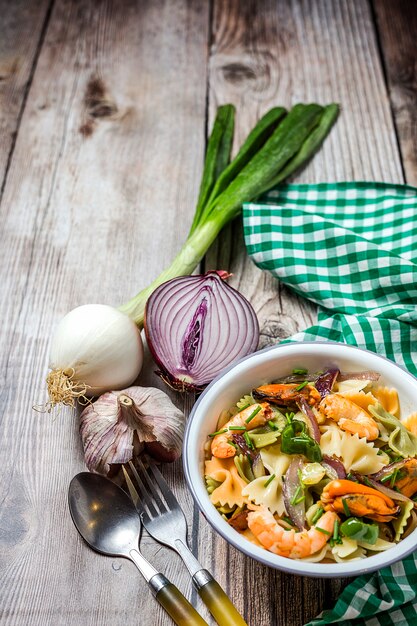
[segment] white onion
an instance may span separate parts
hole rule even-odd
[[[75,397],[84,396],[88,397],[99,395],[105,391],[121,389],[133,383],[141,370],[143,359],[143,346],[139,330],[134,322],[122,312],[110,306],[98,304],[87,304],[73,309],[60,322],[52,339],[50,351],[50,367],[52,371],[48,377],[48,387],[52,405],[62,402],[73,406]]]

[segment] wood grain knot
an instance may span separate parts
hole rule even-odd
[[[218,90],[231,89],[237,93],[244,93],[249,91],[257,94],[263,99],[273,97],[276,91],[277,77],[279,70],[279,63],[274,52],[267,50],[257,50],[256,53],[249,53],[245,51],[240,52],[239,57],[237,53],[229,54],[219,54],[213,59],[212,72],[212,81],[214,88]]]
[[[109,97],[106,87],[102,79],[97,77],[95,78],[91,78],[87,85],[84,101],[88,114],[94,118],[110,117],[117,114],[118,110],[116,103]]]
[[[283,320],[271,318],[265,321],[260,331],[259,349],[260,349],[274,345],[285,339],[295,332],[296,329],[292,328]]]
[[[98,77],[91,77],[87,85],[84,97],[84,102],[87,118],[80,126],[79,131],[84,137],[92,136],[95,128],[95,120],[100,119],[113,119],[117,117],[119,113],[117,105],[111,97],[103,80]]]
[[[257,72],[251,67],[247,65],[237,62],[233,62],[223,66],[222,69],[225,80],[232,83],[239,83],[246,80],[257,80]]]
[[[6,81],[8,79],[13,77],[17,73],[20,68],[20,60],[19,56],[14,58],[0,61],[0,82]]]

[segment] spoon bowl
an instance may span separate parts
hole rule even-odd
[[[73,478],[70,484],[68,497],[71,516],[78,531],[87,543],[95,550],[101,553],[112,556],[123,556],[129,558],[132,549],[137,550],[141,531],[141,522],[133,503],[127,494],[115,484],[99,475],[86,472],[82,472]]]

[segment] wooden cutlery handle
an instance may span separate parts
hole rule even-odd
[[[200,596],[219,626],[248,626],[227,595],[216,581],[207,570],[202,570],[209,581],[197,588]]]
[[[207,622],[203,619],[183,595],[178,588],[167,580],[167,584],[161,587],[157,593],[156,598],[178,626],[208,626]]]

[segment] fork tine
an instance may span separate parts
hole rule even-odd
[[[122,469],[130,495],[131,498],[136,507],[137,508],[141,508],[139,509],[143,510],[143,507],[138,493],[132,481],[131,480],[129,475],[124,466],[125,465],[122,465]]]
[[[167,511],[165,504],[160,497],[145,468],[139,457],[137,463],[140,474],[136,471],[136,468],[132,467],[132,471],[135,477],[139,482],[143,492],[148,497],[152,504],[154,508],[157,512],[156,515],[161,515]]]
[[[161,491],[165,499],[169,509],[171,510],[180,509],[179,504],[177,500],[166,481],[162,474],[155,464],[149,462],[149,470],[152,475],[155,479],[158,484]]]
[[[142,480],[132,462],[133,461],[129,461],[129,465],[139,491],[138,492],[139,501],[141,504],[142,512],[150,518],[156,517],[160,514],[152,498],[149,494],[148,491],[144,485]]]

